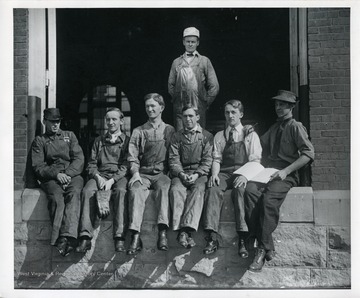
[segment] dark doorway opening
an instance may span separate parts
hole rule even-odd
[[[166,122],[173,124],[170,96],[167,92],[167,80],[172,60],[184,52],[182,41],[182,30],[188,26],[196,26],[200,31],[201,36],[199,50],[200,54],[207,56],[211,59],[217,74],[220,85],[220,93],[208,112],[208,129],[213,132],[221,128],[224,122],[223,105],[226,101],[233,98],[240,99],[245,107],[245,114],[243,119],[245,123],[258,123],[257,130],[260,135],[275,120],[271,98],[280,89],[290,89],[289,28],[289,9],[269,8],[196,8],[149,8],[113,9],[57,9],[57,104],[65,116],[65,126],[79,133],[80,123],[78,115],[80,104],[84,96],[93,90],[96,86],[107,85],[114,86],[125,93],[131,106],[131,123],[132,129],[146,121],[146,115],[144,110],[143,97],[146,93],[157,92],[163,95],[167,104],[163,117]]]

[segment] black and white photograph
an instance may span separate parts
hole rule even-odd
[[[91,297],[95,296],[214,297],[221,295],[252,297],[359,297],[357,252],[359,248],[358,158],[357,119],[359,88],[359,5],[354,1],[243,1],[148,1],[4,1],[0,1],[1,62],[1,85],[5,87],[0,109],[3,138],[0,154],[3,166],[0,226],[0,297]]]

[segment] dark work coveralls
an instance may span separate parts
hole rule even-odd
[[[224,148],[222,162],[220,168],[220,172],[218,176],[220,180],[220,185],[211,187],[207,189],[205,196],[204,229],[214,231],[218,234],[219,228],[219,224],[224,192],[228,189],[233,188],[233,182],[237,175],[233,175],[233,172],[245,164],[248,160],[247,154],[244,141],[235,142],[229,139],[228,139]],[[234,188],[231,193],[231,196],[233,201],[236,221],[236,230],[244,232],[248,231],[248,230],[245,220],[245,212],[243,194],[244,196],[244,187],[239,188]],[[224,131],[224,138],[225,136],[225,129]]]
[[[172,223],[174,231],[187,227],[197,230],[202,212],[204,201],[205,186],[208,179],[208,175],[212,161],[212,150],[213,138],[212,134],[198,126],[194,131],[188,131],[182,130],[174,134],[170,147],[169,160],[170,172],[173,177],[169,194],[172,211]],[[193,185],[184,185],[178,176],[183,172],[188,175],[196,173],[200,175]],[[191,191],[187,195],[187,189]]]
[[[59,129],[57,133],[53,135],[45,134],[36,137],[32,144],[31,155],[32,153],[32,166],[37,179],[40,181],[40,185],[47,195],[48,201],[48,207],[52,224],[51,245],[55,245],[57,240],[60,236],[77,238],[78,234],[78,227],[80,212],[80,195],[83,185],[83,179],[80,175],[83,169],[84,163],[84,157],[83,152],[74,133],[70,131],[63,131]],[[58,173],[64,173],[71,177],[71,181],[68,186],[64,189],[57,179]]]
[[[299,176],[297,171],[290,173],[284,180],[273,180],[266,184],[248,181],[245,193],[246,214],[246,218],[251,236],[256,236],[258,242],[258,246],[268,250],[275,250],[272,235],[278,225],[280,208],[286,197],[289,190],[299,184]],[[292,118],[289,118],[278,122],[271,126],[269,130],[261,137],[261,142],[267,159],[263,162],[265,166],[275,168],[280,170],[285,168],[297,160],[300,155],[307,155],[312,161],[314,158],[314,148],[309,139],[305,127],[299,122]]]
[[[127,160],[128,154],[128,146],[130,138],[123,133],[112,143],[111,141],[111,135],[107,133],[103,136],[98,137],[95,141],[91,152],[91,156],[86,170],[88,175],[89,179],[84,188],[82,194],[82,211],[80,225],[80,237],[84,236],[93,237],[94,223],[96,219],[96,208],[95,193],[98,189],[95,177],[98,174],[107,180],[114,178],[114,183],[112,186],[112,191],[111,198],[113,202],[113,238],[123,237],[127,223],[127,202],[125,197],[128,179],[128,164]]]
[[[158,213],[157,224],[162,224],[169,227],[169,199],[168,194],[171,181],[167,175],[168,169],[167,163],[168,157],[168,150],[171,138],[174,132],[174,128],[162,121],[158,127],[154,127],[148,122],[143,125],[135,129],[132,134],[129,145],[129,154],[130,170],[132,175],[139,171],[143,184],[137,181],[128,189],[129,209],[129,229],[140,232],[146,201],[149,195],[149,189],[151,188],[155,191],[151,194],[156,203]]]

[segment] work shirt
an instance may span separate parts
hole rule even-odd
[[[282,121],[278,121],[270,127],[268,131],[260,137],[264,152],[266,152],[267,161],[280,162],[285,162],[284,165],[293,163],[302,155],[306,155],[312,160],[314,160],[314,148],[308,137],[306,129],[301,123],[292,118]],[[274,153],[273,153],[277,138],[276,136],[279,126],[282,131],[279,150],[276,158],[274,158]]]
[[[138,172],[146,174],[157,174],[162,172],[166,173],[168,170],[168,150],[171,138],[175,130],[172,126],[167,124],[162,121],[155,128],[149,121],[144,124],[134,129],[129,142],[129,153],[128,160],[130,164],[130,171],[131,175]]]
[[[86,170],[89,177],[94,179],[97,173],[98,174],[106,179],[110,179],[113,178],[115,182],[119,181],[122,178],[127,174],[128,170],[128,160],[127,162],[128,155],[129,137],[123,133],[118,136],[114,141],[111,141],[112,137],[108,132],[104,135],[96,138],[92,148],[91,154],[88,165]]]
[[[73,177],[81,174],[84,166],[84,157],[83,152],[74,133],[70,131],[64,131],[59,129],[57,133],[52,135],[47,133],[36,137],[32,144],[31,152],[32,166],[36,176],[39,181],[43,182],[57,179],[57,175],[60,173],[64,173],[69,176]]]
[[[172,100],[175,106],[179,106],[179,110],[184,104],[191,104],[196,107],[208,106],[213,102],[219,91],[219,85],[215,71],[209,58],[201,55],[196,51],[194,53],[194,57],[189,59],[185,53],[173,61],[169,75],[168,82],[168,93],[172,96]],[[199,104],[200,100],[204,104]]]
[[[182,172],[191,170],[195,173],[198,173],[199,177],[204,175],[208,175],[211,167],[212,161],[213,138],[212,134],[205,130],[198,124],[193,130],[189,131],[184,130],[184,129],[177,132],[173,135],[169,151],[169,160],[170,172],[173,177],[177,177]]]
[[[242,124],[241,123],[234,129],[233,136],[234,142],[244,142],[246,152],[248,161],[253,161],[260,162],[262,153],[262,149],[258,135],[254,132],[250,133],[245,137]],[[229,138],[229,135],[231,128],[229,125],[224,132],[224,130],[217,133],[214,138],[213,158],[213,162],[217,163],[222,164],[223,160],[223,153],[227,142]]]

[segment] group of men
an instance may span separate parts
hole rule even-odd
[[[72,251],[83,253],[91,249],[94,226],[97,218],[106,218],[110,212],[109,200],[113,200],[113,234],[115,251],[133,255],[142,250],[141,229],[147,198],[154,198],[157,210],[158,249],[166,252],[169,248],[167,234],[170,227],[178,233],[177,240],[180,245],[189,249],[196,245],[193,235],[198,229],[201,216],[206,234],[206,244],[203,250],[205,254],[214,253],[219,247],[219,222],[225,191],[230,188],[236,221],[236,230],[239,236],[239,256],[247,258],[256,238],[257,247],[254,259],[249,269],[256,272],[261,270],[266,260],[272,260],[275,251],[272,235],[278,224],[280,207],[289,189],[299,183],[298,169],[314,160],[314,149],[302,124],[293,119],[292,112],[297,100],[294,93],[282,90],[273,98],[278,121],[260,138],[251,127],[242,125],[241,120],[244,114],[243,104],[238,100],[229,100],[224,106],[226,129],[216,133],[215,137],[205,129],[205,115],[207,107],[214,99],[219,89],[215,73],[210,61],[197,53],[196,48],[199,43],[199,31],[192,27],[184,30],[185,54],[174,60],[169,77],[169,91],[173,99],[176,129],[162,120],[165,103],[163,97],[157,93],[149,93],[143,98],[148,119],[146,123],[134,129],[130,137],[123,132],[124,114],[117,108],[108,109],[105,116],[107,132],[95,139],[85,171],[86,181],[85,187],[82,176],[84,165],[84,155],[73,132],[60,130],[61,115],[57,108],[45,109],[43,122],[46,132],[35,138],[31,150],[33,170],[48,198],[50,215],[53,226],[51,244],[56,246],[61,255],[66,256]],[[267,184],[248,181],[244,176],[233,173],[248,162],[257,162],[278,169]],[[129,247],[124,247],[127,231],[132,235]],[[181,88],[189,78],[194,88]],[[201,79],[205,72],[211,83]],[[197,86],[197,77],[203,82],[204,86]],[[194,63],[195,69],[188,66]]]

